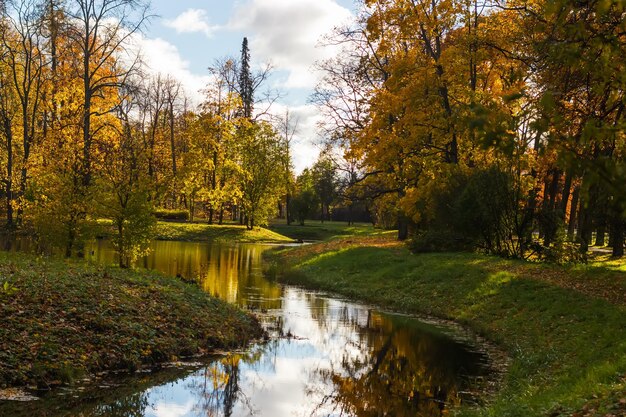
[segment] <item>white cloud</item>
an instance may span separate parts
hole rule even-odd
[[[202,33],[208,37],[211,37],[217,28],[209,24],[206,10],[200,9],[188,9],[172,20],[165,20],[164,22],[165,26],[175,29],[179,33]]]
[[[310,67],[317,61],[329,57],[335,52],[332,48],[319,47],[319,42],[322,36],[329,33],[333,27],[343,24],[352,17],[352,13],[332,0],[249,0],[237,7],[228,27],[232,30],[243,31],[249,38],[253,59],[257,61],[270,61],[279,70],[285,70],[289,74],[284,84],[286,88],[309,88],[315,85],[316,77]]]
[[[180,82],[187,96],[193,105],[197,105],[201,103],[203,99],[203,95],[200,91],[206,88],[209,81],[209,75],[199,75],[192,72],[188,61],[182,58],[177,47],[165,40],[158,38],[152,39],[139,35],[133,36],[133,43],[132,48],[139,51],[143,62],[149,74],[155,77],[157,74],[168,75]]]
[[[317,159],[321,149],[318,145],[319,139],[317,124],[321,119],[318,109],[315,105],[309,104],[289,107],[276,102],[272,108],[272,113],[279,117],[283,116],[288,107],[290,114],[290,118],[293,123],[297,122],[297,129],[292,142],[291,156],[296,174],[300,174],[305,168],[312,166]]]
[[[193,403],[190,399],[186,404],[176,404],[172,403],[160,402],[152,406],[152,411],[156,417],[180,417],[188,415],[193,409]]]

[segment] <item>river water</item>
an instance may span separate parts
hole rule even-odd
[[[267,279],[262,272],[262,254],[269,246],[248,244],[230,245],[156,241],[151,254],[138,262],[138,266],[156,270],[174,276],[197,278],[201,286],[211,294],[255,313],[271,336],[269,342],[252,346],[249,350],[218,356],[191,364],[174,364],[158,372],[104,378],[88,383],[78,389],[58,389],[36,401],[28,403],[0,403],[0,416],[90,417],[101,416],[124,417],[281,416],[419,416],[426,417],[447,415],[449,409],[462,403],[479,401],[478,393],[491,373],[487,355],[475,345],[470,335],[455,327],[382,311],[372,307],[346,301],[335,296],[282,285]],[[100,263],[114,263],[114,254],[108,242],[100,240],[87,249],[87,259]]]

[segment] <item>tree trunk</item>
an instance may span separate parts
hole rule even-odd
[[[580,190],[578,186],[573,190],[570,208],[570,213],[567,236],[569,240],[573,240],[576,227],[577,220],[577,216],[579,209],[578,207],[579,203],[579,198]]]
[[[606,225],[605,222],[601,222],[603,223],[598,226],[595,242],[595,246],[604,246],[605,244],[606,229]]]
[[[192,196],[190,196],[189,201],[189,221],[192,222],[194,221],[195,209],[195,198]]]
[[[610,242],[612,249],[612,255],[615,257],[622,257],[624,254],[625,228],[625,224],[622,207],[616,203],[610,205]]]
[[[348,226],[351,226],[353,223],[352,219],[353,217],[353,208],[352,204],[349,204],[348,209]]]
[[[572,180],[573,176],[570,169],[566,174],[561,200],[560,209],[561,218],[565,221],[568,203],[570,196]]]
[[[88,187],[91,185],[91,98],[91,72],[89,48],[90,39],[86,39],[84,47],[83,68],[84,94],[83,123],[82,128],[83,132],[83,163],[82,168],[83,182],[83,186]]]
[[[546,221],[551,223],[545,223],[547,227],[545,231],[544,242],[544,246],[550,246],[555,238],[558,225],[551,222],[556,221],[555,211],[556,205],[556,197],[558,193],[558,187],[561,174],[558,169],[554,169],[553,172],[548,191],[548,196],[544,195],[544,199],[548,199],[547,205],[545,205],[546,210],[544,214]]]
[[[175,140],[175,134],[174,117],[173,102],[170,102],[170,107],[169,109],[170,115],[169,119],[170,137],[171,156],[172,160],[172,172],[175,178],[177,171],[176,151]]]
[[[14,227],[13,208],[13,158],[12,133],[10,121],[5,114],[3,118],[4,131],[6,139],[7,153],[7,165],[6,170],[7,178],[5,183],[7,218],[7,227],[10,229]]]
[[[117,222],[118,233],[118,237],[120,245],[118,248],[119,260],[119,267],[122,268],[127,268],[128,266],[125,257],[124,250],[121,246],[123,241],[124,236],[123,229],[123,220]]]
[[[556,201],[556,197],[558,193],[558,188],[561,176],[560,170],[556,169],[553,172],[553,177],[550,185],[549,194],[549,209],[554,211]]]
[[[579,221],[579,227],[578,240],[580,243],[580,249],[581,253],[586,253],[591,242],[592,234],[592,225],[593,213],[595,206],[595,201],[597,198],[597,185],[592,185],[589,191],[589,195],[585,198],[580,198]]]
[[[398,220],[397,218],[398,226],[398,240],[400,241],[404,241],[408,239],[409,235],[409,223],[408,219],[404,214],[400,212],[398,215]]]
[[[584,207],[581,201],[581,206],[579,210],[579,226],[578,235],[577,239],[580,245],[580,253],[587,253],[588,249],[591,239],[591,219],[589,207]]]
[[[76,238],[74,228],[70,225],[68,232],[68,241],[66,245],[65,256],[66,258],[70,258],[72,255],[73,248],[74,244]]]
[[[604,246],[607,226],[607,224],[609,221],[609,198],[603,186],[599,191],[599,195],[597,199],[595,213],[594,217],[597,234],[596,235],[595,246]]]
[[[611,228],[612,238],[612,245],[613,243],[612,252],[612,257],[622,257],[624,254],[624,243],[625,239],[624,234],[624,222],[622,218],[618,215],[614,221]]]
[[[526,236],[522,236],[522,240],[527,243],[531,243],[533,240],[533,234],[535,223],[535,218],[537,209],[538,197],[540,190],[540,186],[538,186],[536,180],[538,176],[537,170],[533,168],[531,171],[531,176],[535,185],[530,192],[528,197],[526,209],[521,224],[521,230],[525,230]],[[539,148],[541,135],[537,134],[534,141],[533,149],[537,152]]]

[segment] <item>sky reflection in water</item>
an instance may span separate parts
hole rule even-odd
[[[171,274],[199,278],[206,291],[230,302],[254,310],[273,337],[267,344],[256,346],[246,352],[231,355],[192,370],[170,376],[165,373],[135,377],[136,387],[101,389],[96,398],[60,402],[55,394],[34,407],[46,406],[45,416],[140,416],[144,417],[231,416],[340,416],[439,416],[468,397],[464,392],[472,389],[476,380],[488,373],[485,356],[474,351],[451,335],[450,330],[424,323],[409,317],[384,313],[364,306],[293,287],[283,287],[264,278],[262,273],[261,254],[267,247],[256,245],[225,246],[177,242],[154,242],[154,251],[138,265]],[[113,253],[106,242],[100,241],[87,251],[94,262],[113,263]]]

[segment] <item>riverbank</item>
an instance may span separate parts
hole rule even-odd
[[[623,322],[626,315],[626,278],[621,265],[607,263],[568,267],[561,267],[513,261],[469,253],[428,254],[414,255],[387,235],[338,239],[323,243],[278,251],[268,255],[273,265],[269,268],[284,282],[335,292],[350,297],[408,313],[421,313],[458,321],[502,347],[510,356],[510,365],[500,391],[485,407],[478,409],[467,408],[460,411],[464,416],[626,416],[626,327]]]
[[[29,385],[44,388],[73,381],[102,371],[117,370],[136,370],[142,367],[151,367],[183,357],[208,354],[216,350],[237,348],[264,334],[261,327],[254,318],[232,306],[209,296],[195,284],[145,271],[136,271],[97,266],[79,261],[40,257],[18,253],[0,252],[0,387]]]
[[[174,222],[158,221],[155,232],[155,239],[160,240],[193,242],[238,243],[292,243],[293,239],[268,229],[259,227],[249,230],[244,226],[231,224],[221,225],[213,225],[206,223],[194,223]]]
[[[302,241],[323,241],[342,237],[371,235],[377,233],[381,233],[381,231],[376,230],[371,223],[356,223],[349,225],[345,222],[340,222],[330,221],[322,222],[318,220],[306,220],[305,225],[301,225],[293,221],[291,225],[287,225],[285,219],[276,219],[269,224],[267,228],[274,232],[292,239]]]

